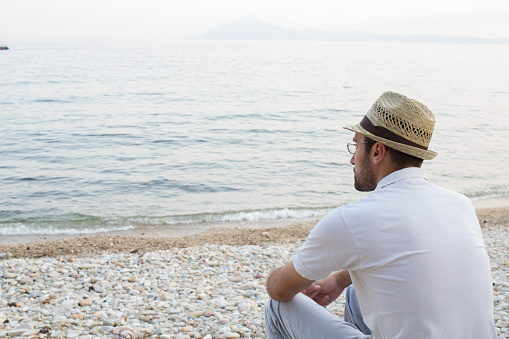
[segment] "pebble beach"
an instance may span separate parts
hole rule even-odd
[[[208,338],[264,338],[264,309],[268,299],[265,289],[265,280],[272,270],[286,263],[302,243],[315,222],[305,222],[277,228],[224,228],[179,238],[164,236],[159,234],[78,236],[0,246],[0,338]],[[494,317],[499,338],[509,338],[509,207],[477,210],[491,262],[494,291]],[[342,318],[345,301],[341,298],[328,307]]]

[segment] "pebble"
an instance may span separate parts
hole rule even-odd
[[[200,338],[204,339],[229,338],[264,338],[264,311],[268,298],[264,285],[265,279],[271,271],[287,262],[304,240],[281,244],[272,244],[236,246],[207,244],[200,246],[142,253],[103,254],[95,257],[79,258],[1,259],[0,264],[0,338],[16,337],[85,338]],[[484,225],[483,233],[492,265],[492,274],[494,285],[494,316],[498,338],[509,338],[509,262],[507,256],[509,252],[509,233],[501,226]],[[338,316],[343,317],[344,299],[340,298],[328,308]]]
[[[82,306],[91,306],[92,304],[92,300],[87,298],[85,299],[83,299],[79,301],[79,305]]]

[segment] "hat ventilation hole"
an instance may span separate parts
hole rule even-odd
[[[375,110],[375,116],[379,119],[384,121],[387,126],[393,126],[393,131],[397,130],[402,132],[403,136],[407,139],[415,142],[422,145],[428,145],[432,136],[430,132],[417,127],[409,122],[402,119],[389,113],[378,103]],[[412,112],[412,108],[410,107],[408,111]]]

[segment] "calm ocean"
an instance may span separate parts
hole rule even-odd
[[[95,42],[11,42],[9,51],[0,51],[1,82],[0,87],[0,235],[27,234],[72,234],[155,226],[172,227],[212,223],[311,218],[320,217],[332,208],[364,196],[353,189],[353,174],[345,144],[354,136],[340,127],[359,121],[375,99],[386,90],[396,91],[425,103],[437,115],[436,131],[429,148],[438,152],[438,157],[423,166],[433,182],[461,192],[474,199],[509,196],[509,153],[506,149],[509,121],[509,45],[315,42],[285,42],[239,41]]]

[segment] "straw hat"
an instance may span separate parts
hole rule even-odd
[[[389,147],[424,160],[432,160],[438,153],[428,150],[428,148],[434,128],[435,120],[433,113],[423,104],[398,93],[390,92],[385,92],[378,98],[366,114],[360,123],[355,125],[344,127],[345,129],[356,132],[382,143]]]

